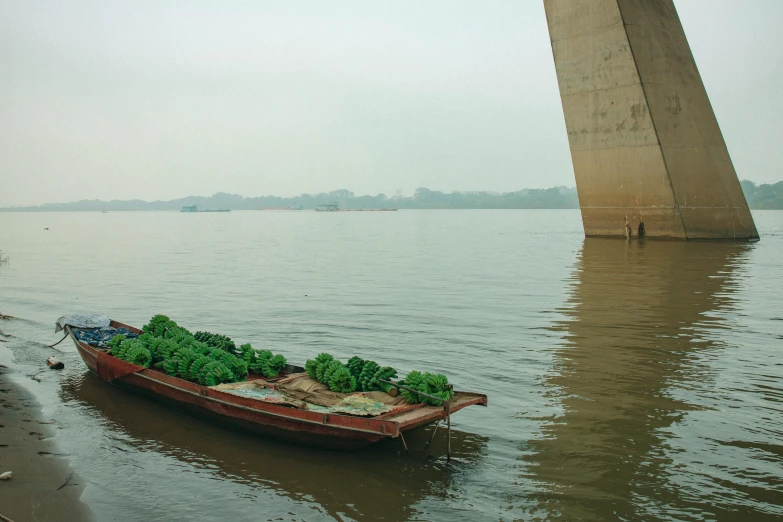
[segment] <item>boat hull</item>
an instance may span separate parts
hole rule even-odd
[[[167,405],[232,429],[303,445],[345,450],[362,448],[387,438],[395,438],[408,431],[445,419],[444,409],[419,405],[403,408],[400,414],[388,414],[377,417],[364,417],[308,411],[231,394],[177,378],[156,370],[135,366],[108,355],[102,350],[79,341],[66,326],[86,366],[101,379],[127,391],[140,394]],[[487,405],[486,395],[462,394],[461,400],[452,404],[451,412],[473,404]],[[113,321],[115,327],[123,326],[137,332],[140,330]]]

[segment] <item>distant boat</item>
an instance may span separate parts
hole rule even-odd
[[[398,210],[395,208],[371,209],[340,209],[338,203],[327,203],[318,205],[315,210],[321,212],[395,212]]]
[[[317,206],[315,210],[321,212],[335,212],[339,211],[339,204],[337,203],[325,203]]]
[[[181,208],[181,212],[189,213],[210,212],[230,212],[230,209],[223,209],[209,210],[211,209],[203,210],[199,210],[197,205],[186,205]]]
[[[303,210],[303,205],[292,205],[290,206],[262,206],[257,208],[256,210],[263,211],[278,211],[299,210]]]
[[[384,208],[382,209],[341,209],[338,211],[343,212],[395,212],[399,210],[395,208]]]

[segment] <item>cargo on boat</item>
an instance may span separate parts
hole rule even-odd
[[[235,429],[297,443],[337,449],[356,449],[388,438],[400,438],[405,445],[404,433],[445,420],[450,428],[450,414],[472,405],[487,405],[487,395],[455,391],[452,400],[443,402],[442,407],[423,404],[407,404],[400,396],[394,397],[384,392],[338,393],[309,377],[302,366],[288,365],[277,377],[269,378],[251,373],[245,381],[206,386],[173,376],[152,367],[139,366],[113,356],[105,344],[91,341],[92,329],[65,324],[63,328],[71,338],[85,363],[102,380],[130,391],[140,393],[196,415]],[[110,321],[109,328],[141,335],[141,330],[116,321]]]

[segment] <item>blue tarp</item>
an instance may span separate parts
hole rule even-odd
[[[130,339],[137,338],[138,334],[133,333],[126,328],[101,327],[103,328],[91,329],[81,329],[73,328],[72,331],[78,340],[90,345],[106,349],[108,341],[112,339],[114,336],[122,334],[123,335]]]

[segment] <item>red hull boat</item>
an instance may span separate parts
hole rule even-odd
[[[453,400],[441,406],[432,406],[423,404],[395,406],[390,412],[372,417],[360,416],[341,413],[324,413],[237,395],[168,375],[153,368],[144,368],[113,357],[106,350],[84,343],[77,338],[69,325],[66,330],[74,342],[85,364],[103,380],[133,392],[137,392],[231,428],[297,443],[336,449],[355,449],[389,438],[403,438],[403,433],[443,420],[450,421],[450,414],[471,405],[487,405],[487,395],[456,391]],[[135,333],[142,333],[139,329],[112,320],[111,327],[126,328]],[[302,368],[289,365],[288,372],[304,372]],[[264,383],[268,388],[275,388],[274,382]]]

